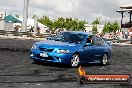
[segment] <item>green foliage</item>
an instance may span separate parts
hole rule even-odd
[[[92,31],[95,35],[98,31],[97,26],[100,22],[99,23],[99,19],[95,18],[97,19],[92,22],[93,26]]]
[[[79,21],[78,24],[78,29],[80,29],[85,30],[85,26],[83,25],[87,22],[83,21]]]
[[[52,30],[53,28],[53,22],[48,18],[50,17],[44,16],[43,17],[43,18],[38,19],[38,23],[39,22],[47,26],[48,27],[50,27],[48,28]]]
[[[113,23],[109,23],[108,21],[108,23],[104,25],[103,31],[104,33],[109,32],[117,32],[115,31],[119,30],[119,28],[120,28],[118,23],[116,21]]]
[[[97,19],[93,21],[92,24],[95,25],[96,23],[96,25],[100,23],[99,20],[100,19],[95,18]]]
[[[67,30],[71,30],[72,22],[72,18],[66,18],[65,23],[64,22],[65,27]]]
[[[83,21],[79,21],[78,19],[68,18],[63,18],[61,17],[53,21],[48,18],[50,17],[44,16],[42,18],[38,19],[39,22],[45,25],[51,29],[54,30],[52,29],[64,28],[68,30],[73,31],[73,30],[76,31],[80,31],[85,29],[85,25],[83,25],[87,22]]]
[[[114,30],[112,31],[116,31],[120,29],[120,27],[117,21],[116,20],[113,24],[113,28]]]
[[[36,15],[34,15],[33,14],[32,19],[35,19],[36,17]]]
[[[92,31],[95,35],[98,31],[97,28],[97,25],[93,25]]]
[[[78,29],[78,19],[75,19],[71,21],[71,29],[75,30],[74,31]]]
[[[108,24],[105,24],[103,29],[103,33],[109,32],[109,29],[108,26],[109,28]]]

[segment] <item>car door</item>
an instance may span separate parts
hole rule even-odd
[[[100,60],[102,57],[104,53],[104,47],[105,49],[104,45],[104,41],[102,39],[97,36],[93,36],[94,45],[92,46],[94,46],[93,53],[93,57],[92,61]]]
[[[83,54],[83,58],[84,56],[83,61],[92,61],[94,52],[94,46],[85,46],[82,52]]]
[[[93,56],[94,52],[94,47],[91,42],[91,45],[86,46],[84,45],[82,50],[81,51],[81,55],[79,55],[83,58],[80,60],[85,61],[92,61],[94,54]],[[87,44],[87,41],[86,42]]]

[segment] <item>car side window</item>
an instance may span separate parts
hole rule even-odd
[[[104,41],[100,38],[96,36],[93,37],[94,43],[95,45],[99,45],[104,43]]]

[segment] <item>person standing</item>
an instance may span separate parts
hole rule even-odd
[[[129,34],[126,30],[125,35],[125,39],[128,39],[128,36]]]
[[[130,42],[131,45],[132,43],[132,26],[129,30]]]

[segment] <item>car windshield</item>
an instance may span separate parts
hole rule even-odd
[[[80,43],[85,39],[86,35],[82,34],[68,33],[70,32],[64,32],[60,34],[55,36],[50,39],[51,40],[59,41],[73,43]]]

